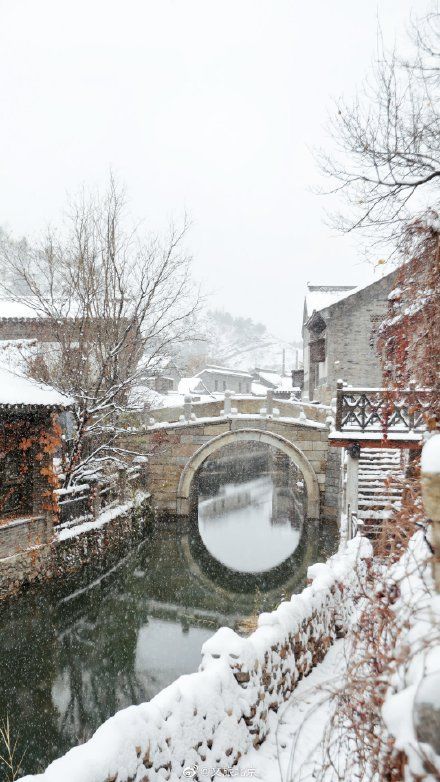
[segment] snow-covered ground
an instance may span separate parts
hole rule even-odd
[[[378,707],[376,730],[395,741],[395,751],[402,750],[408,760],[404,780],[422,780],[430,782],[440,778],[440,756],[435,754],[432,742],[435,738],[434,716],[440,710],[440,596],[435,593],[430,564],[430,553],[423,532],[419,531],[412,537],[402,558],[388,569],[384,568],[381,579],[376,582],[376,590],[386,587],[388,595],[397,595],[391,611],[400,630],[394,652],[393,676],[383,672],[388,687],[383,705]],[[277,714],[268,712],[269,732],[262,745],[247,752],[239,763],[240,776],[251,776],[264,782],[338,782],[365,778],[358,765],[358,758],[350,727],[346,725],[341,735],[341,722],[330,723],[338,701],[336,695],[344,690],[346,675],[354,661],[357,672],[365,665],[364,645],[352,641],[352,633],[348,632],[346,638],[335,642],[321,663],[315,667],[307,678],[301,680],[287,703],[281,706]],[[368,608],[369,598],[363,597],[351,619],[353,631],[359,633],[358,618]],[[378,779],[378,771],[370,770],[368,780]],[[427,705],[431,709],[429,716],[419,719]],[[418,734],[419,724],[423,729],[425,738]],[[346,697],[356,697],[347,690]],[[367,768],[373,765],[367,758]],[[375,610],[381,610],[378,602]]]
[[[323,661],[314,668],[308,677],[302,680],[297,686],[288,702],[280,708],[279,713],[269,712],[270,732],[262,745],[246,754],[238,766],[241,777],[248,775],[263,782],[311,782],[317,778],[316,773],[321,773],[325,763],[323,739],[333,707],[330,696],[336,684],[342,680],[346,664],[344,640],[338,640],[330,649]],[[329,782],[338,778],[330,768],[325,778]]]

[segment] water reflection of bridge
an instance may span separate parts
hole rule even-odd
[[[255,487],[255,480],[243,483],[223,486],[215,496],[204,499],[202,494],[199,500],[198,509],[199,517],[204,519],[224,516],[240,509],[249,508],[257,508],[267,494],[267,486]],[[295,528],[300,528],[304,515],[304,494],[301,486],[276,485],[275,481],[267,477],[267,483],[271,488],[271,501],[272,505],[271,524],[276,525],[284,525],[289,524]]]
[[[257,605],[253,584],[246,591],[238,591],[221,579],[205,553],[201,557],[194,522],[175,529],[175,525],[156,526],[142,546],[107,574],[85,572],[68,586],[31,591],[21,598],[19,614],[14,603],[2,606],[0,613],[0,676],[3,686],[0,695],[0,714],[9,714],[13,727],[20,726],[20,739],[28,746],[24,769],[34,772],[75,744],[88,738],[103,721],[122,707],[147,700],[183,672],[197,669],[202,642],[220,625],[233,625],[255,611],[271,609],[279,602],[281,594],[299,590],[305,581],[307,565],[325,556],[316,539],[308,541],[302,553],[303,560],[289,576],[261,586]]]
[[[192,487],[198,496],[198,508],[199,518],[217,517],[248,506],[257,507],[266,493],[270,482],[272,510],[271,525],[289,525],[299,529],[305,516],[305,487],[301,472],[296,465],[291,462],[287,455],[262,443],[248,443],[244,442],[231,446],[226,446],[204,462],[197,475]],[[268,484],[263,483],[261,478],[266,478]]]

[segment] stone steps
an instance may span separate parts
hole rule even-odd
[[[372,463],[368,465],[361,465],[364,473],[367,474],[378,472],[384,470],[394,472],[400,472],[400,466],[392,464],[393,465],[384,465]]]
[[[382,491],[384,486],[384,482],[376,481],[369,482],[363,481],[361,485],[360,482],[358,486],[359,490],[359,494],[365,491],[369,493],[380,492]],[[387,494],[391,492],[400,493],[399,487],[394,482],[387,485]]]
[[[389,449],[368,449],[361,453],[359,461],[358,488],[359,495],[358,508],[358,517],[363,533],[372,539],[377,538],[381,530],[382,522],[392,517],[393,513],[399,506],[401,495],[401,489],[396,480],[402,476],[400,452]]]
[[[371,503],[372,502],[378,503],[383,502],[396,502],[400,500],[400,494],[395,493],[391,494],[377,493],[360,493],[358,502],[359,506],[367,502]]]
[[[374,500],[364,500],[359,502],[358,508],[359,510],[380,509],[394,510],[398,508],[400,504],[400,499],[396,498],[392,501],[388,499],[384,499],[378,502]]]

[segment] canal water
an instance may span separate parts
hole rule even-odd
[[[226,624],[242,632],[253,627],[258,612],[275,608],[282,599],[304,588],[308,565],[332,554],[337,544],[337,530],[330,523],[312,524],[304,521],[304,489],[300,474],[281,455],[256,449],[253,454],[225,452],[204,464],[195,486],[194,513],[188,521],[151,524],[144,541],[105,573],[86,570],[67,584],[52,584],[32,590],[0,607],[0,722],[9,719],[12,736],[18,742],[17,753],[24,753],[21,773],[36,773],[71,747],[88,739],[103,721],[123,707],[147,700],[182,674],[197,671],[202,643],[219,627]],[[8,779],[0,763],[0,780]]]

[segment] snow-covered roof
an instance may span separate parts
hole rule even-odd
[[[241,377],[249,379],[252,379],[252,375],[248,372],[244,370],[237,369],[233,369],[228,367],[224,367],[213,365],[208,365],[196,375],[199,377],[205,373],[212,374],[228,375]]]
[[[73,399],[57,391],[50,386],[38,383],[30,378],[10,372],[6,367],[0,366],[0,407],[14,408],[29,407],[67,408],[73,404]]]
[[[178,393],[183,395],[198,392],[202,392],[206,390],[199,376],[195,376],[193,377],[186,377],[181,379],[178,384]]]
[[[351,293],[356,290],[355,286],[317,286],[309,284],[305,299],[306,319],[310,317],[314,312],[318,312],[344,298]]]
[[[147,369],[151,376],[153,376],[157,373],[162,372],[167,369],[173,368],[178,369],[174,359],[170,356],[164,355],[159,355],[152,358],[150,355],[146,354],[139,359],[138,366],[138,370]]]
[[[34,306],[24,300],[20,301],[16,301],[7,299],[0,299],[0,319],[17,319],[28,318],[37,319],[43,316],[39,313]]]
[[[305,320],[308,320],[314,312],[318,312],[364,290],[386,278],[395,274],[395,270],[393,270],[382,277],[368,281],[369,282],[359,286],[316,286],[308,284],[308,289],[305,299]]]
[[[255,382],[263,386],[265,384],[269,386],[274,390],[292,390],[292,380],[291,375],[284,375],[274,370],[260,369],[256,369],[254,374]]]
[[[251,391],[253,395],[265,397],[268,391],[267,386],[265,386],[259,383],[254,381],[251,385]]]
[[[291,391],[293,387],[292,384],[292,377],[290,376],[281,376],[277,385],[276,390]]]
[[[257,368],[254,376],[257,376],[257,382],[259,380],[264,382],[275,388],[280,381],[281,377],[280,373],[274,370],[261,370]]]

